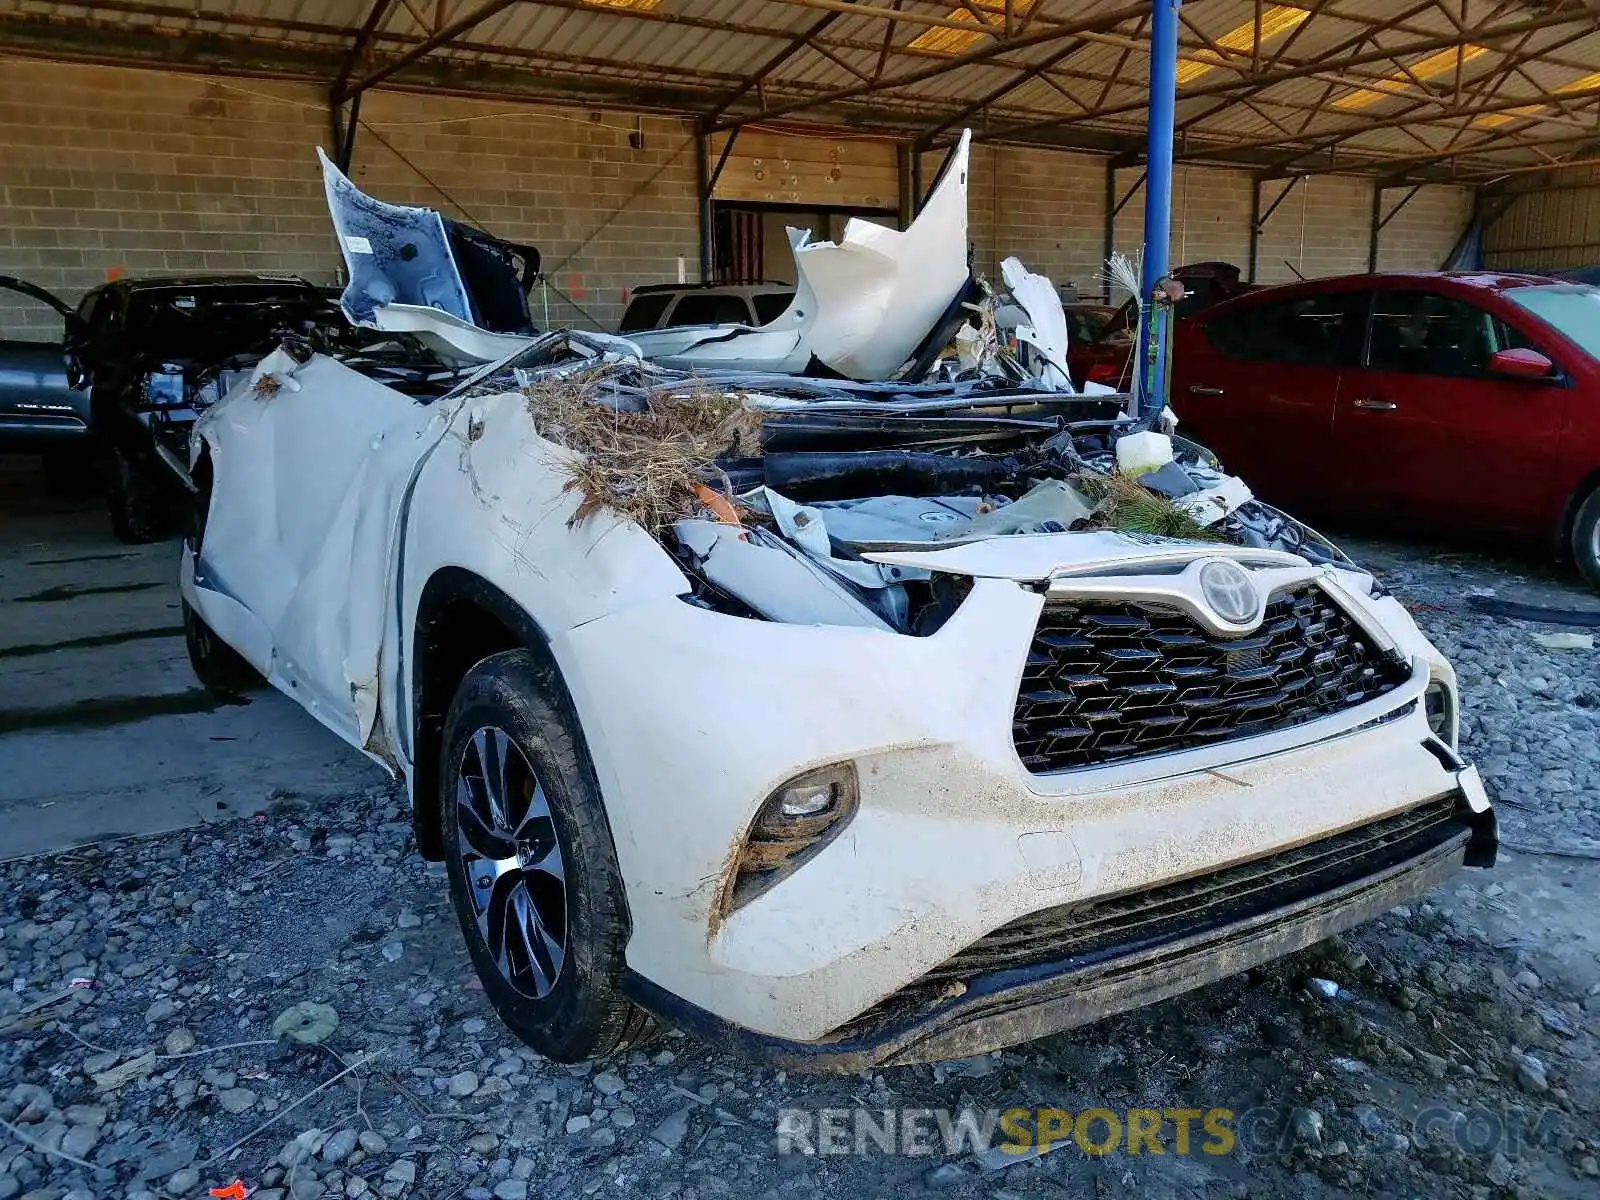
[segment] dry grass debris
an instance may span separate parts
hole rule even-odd
[[[1142,486],[1135,478],[1114,472],[1109,474],[1081,473],[1073,476],[1070,481],[1075,490],[1096,506],[1093,522],[1096,527],[1116,531],[1195,540],[1216,541],[1227,540],[1220,531],[1200,525],[1191,515],[1172,500]]]
[[[719,457],[758,455],[762,417],[747,407],[741,394],[724,392],[691,380],[686,388],[649,392],[645,412],[614,411],[599,398],[614,368],[599,368],[565,377],[542,380],[524,389],[526,408],[540,436],[575,452],[563,490],[577,493],[581,501],[568,522],[573,526],[602,510],[633,521],[655,534],[676,520],[701,513],[705,506],[694,490],[706,481],[707,468]]]

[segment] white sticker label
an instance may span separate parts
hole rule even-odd
[[[348,252],[355,254],[369,255],[373,254],[371,243],[367,238],[358,236],[347,236],[344,241]]]

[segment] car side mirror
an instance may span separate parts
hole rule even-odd
[[[1548,357],[1537,351],[1525,348],[1512,348],[1499,351],[1490,356],[1487,366],[1491,374],[1509,378],[1524,379],[1549,379],[1555,375],[1554,365]]]

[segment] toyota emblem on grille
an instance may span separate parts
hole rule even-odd
[[[1215,560],[1204,564],[1199,573],[1199,581],[1204,598],[1216,614],[1229,624],[1240,625],[1249,623],[1256,617],[1259,601],[1256,589],[1248,573],[1234,563],[1223,560]]]

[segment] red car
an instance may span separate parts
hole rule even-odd
[[[1213,448],[1229,470],[1245,476],[1264,499],[1283,506],[1454,531],[1477,531],[1543,539],[1574,561],[1593,586],[1600,584],[1600,288],[1531,275],[1421,273],[1338,277],[1255,291],[1177,323],[1171,401],[1185,432]]]

